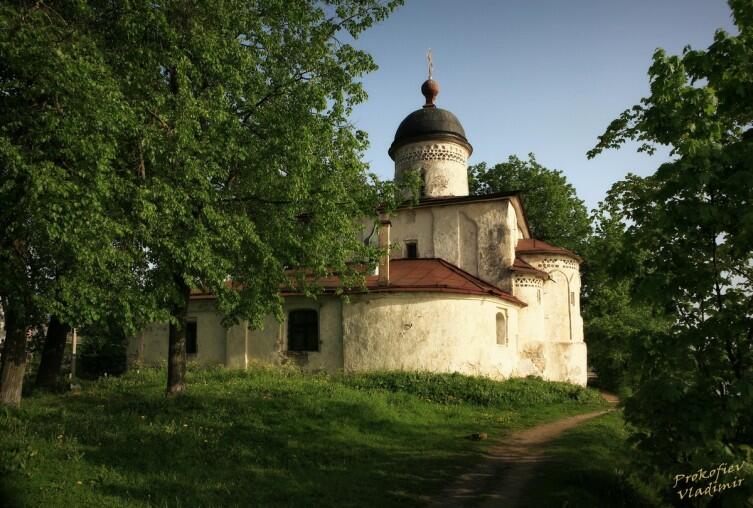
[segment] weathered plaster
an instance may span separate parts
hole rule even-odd
[[[277,322],[272,316],[267,316],[264,321],[264,328],[257,330],[250,330],[248,339],[249,343],[248,354],[249,359],[280,365],[285,364],[295,364],[306,370],[323,370],[332,371],[341,370],[343,366],[341,315],[341,302],[339,298],[330,296],[322,296],[318,301],[300,296],[286,297],[283,310],[285,318],[282,323]],[[319,351],[301,352],[287,352],[287,316],[289,312],[296,309],[316,309],[319,314]]]
[[[391,252],[391,259],[406,258],[406,242],[417,241],[419,257],[434,257],[443,259],[482,279],[512,293],[512,281],[507,269],[514,261],[517,238],[517,215],[509,199],[399,210],[391,220],[391,243],[396,246]],[[364,236],[371,232],[371,224],[364,230]]]
[[[466,147],[449,141],[422,141],[407,144],[399,148],[394,154],[395,164],[395,175],[397,179],[407,171],[419,169],[423,176],[424,184],[423,193],[425,197],[468,196],[469,191],[467,173],[467,161],[469,153]]]
[[[587,349],[583,339],[583,323],[580,313],[580,284],[579,263],[570,257],[557,254],[521,254],[521,258],[536,268],[549,274],[549,281],[534,276],[519,273],[514,276],[514,295],[529,305],[519,311],[521,359],[517,367],[518,375],[536,374],[551,380],[561,380],[585,385],[587,375]]]
[[[352,303],[343,306],[344,367],[346,371],[397,370],[423,370],[437,372],[458,372],[471,375],[482,375],[498,379],[510,376],[517,360],[517,307],[495,298],[441,293],[389,293],[359,295],[352,298]],[[508,345],[497,345],[496,340],[496,314],[504,311],[506,318]]]
[[[189,355],[189,361],[194,361],[200,364],[226,364],[226,330],[221,323],[221,316],[216,312],[214,300],[195,300],[190,302],[187,314],[187,320],[197,322],[197,355]],[[132,360],[141,361],[148,364],[154,364],[166,360],[168,351],[168,343],[169,329],[167,323],[153,323],[147,327],[130,342],[129,351]]]

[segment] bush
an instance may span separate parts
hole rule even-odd
[[[513,378],[503,381],[497,381],[486,378],[457,374],[440,374],[425,372],[381,372],[343,375],[340,381],[349,386],[360,389],[373,389],[412,394],[429,401],[447,404],[462,403],[470,403],[483,406],[516,409],[536,404],[557,403],[575,400],[581,402],[600,402],[601,398],[597,391],[566,383],[545,381],[534,377],[524,378]]]
[[[77,353],[77,375],[83,378],[96,379],[105,375],[119,375],[126,371],[126,338],[120,334],[92,333],[94,334],[84,336]]]

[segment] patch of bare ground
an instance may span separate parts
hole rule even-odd
[[[505,436],[500,442],[491,446],[485,453],[481,462],[472,470],[462,475],[443,492],[430,506],[445,508],[495,508],[499,507],[510,508],[519,507],[524,499],[525,488],[533,477],[537,465],[547,459],[546,444],[559,436],[564,432],[586,421],[601,416],[615,409],[607,409],[564,418]],[[612,393],[602,392],[602,396],[610,403],[617,404],[620,400]]]

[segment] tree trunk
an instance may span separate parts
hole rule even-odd
[[[8,298],[5,310],[5,325],[6,335],[3,347],[2,362],[0,369],[0,404],[19,406],[21,399],[22,389],[27,360],[27,342],[26,329],[22,322],[22,317],[17,306]]]
[[[186,316],[190,295],[190,289],[185,283],[181,275],[176,275],[174,278],[176,285],[183,299],[173,307],[172,316],[178,324],[170,323],[169,328],[168,376],[166,395],[171,395],[183,392],[185,388],[186,358]]]
[[[36,387],[51,389],[55,387],[61,368],[66,344],[67,336],[71,328],[66,324],[62,323],[57,317],[53,315],[50,320],[41,357],[41,361],[36,379]]]

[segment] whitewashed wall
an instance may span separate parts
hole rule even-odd
[[[397,370],[420,370],[436,372],[458,372],[471,375],[480,375],[501,379],[511,375],[517,360],[517,307],[496,298],[436,293],[377,293],[353,297],[351,303],[343,307],[344,362],[346,371]],[[506,314],[508,345],[497,345],[496,316],[499,311]]]

